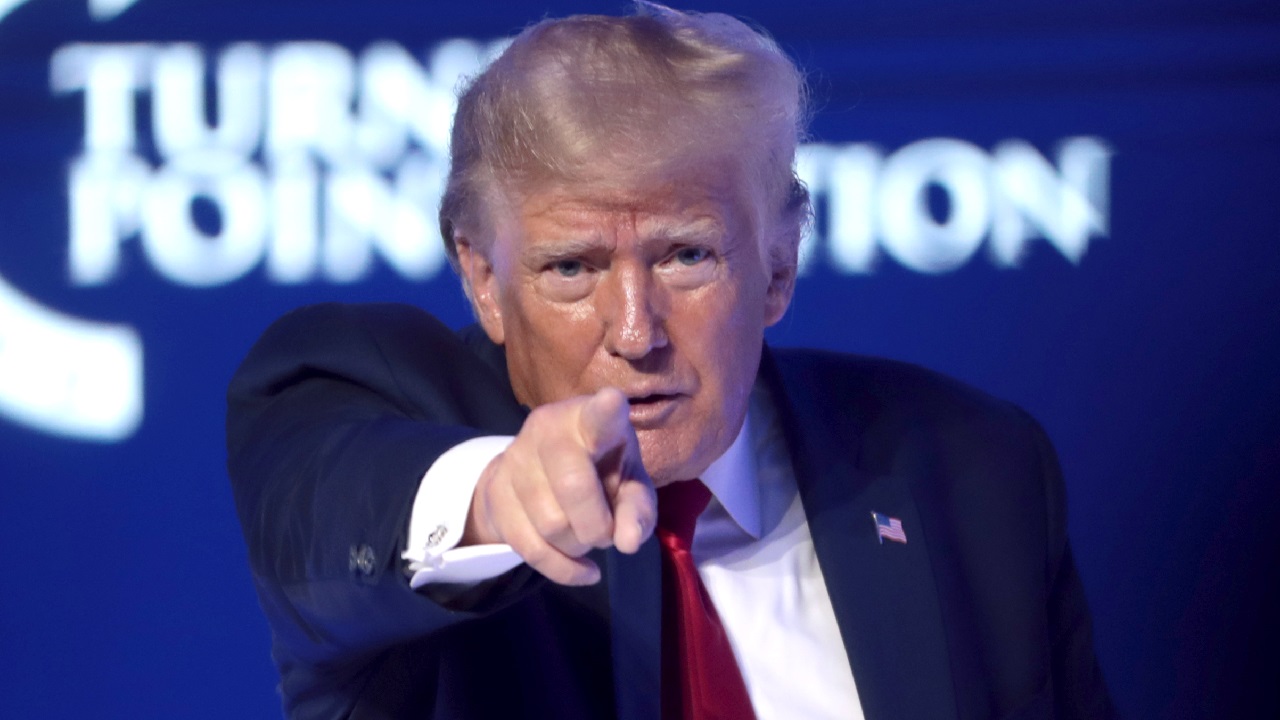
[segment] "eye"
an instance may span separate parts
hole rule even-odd
[[[705,260],[709,257],[710,253],[706,248],[698,247],[682,247],[674,253],[673,258],[682,265],[691,266],[695,265]]]
[[[552,263],[551,268],[555,273],[562,277],[574,277],[580,274],[584,270],[584,265],[582,261],[574,259],[562,259]]]

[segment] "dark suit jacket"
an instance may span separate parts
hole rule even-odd
[[[527,413],[511,395],[500,350],[475,331],[458,336],[418,309],[396,305],[322,306],[298,310],[272,326],[251,352],[229,388],[228,464],[257,589],[270,624],[286,710],[295,718],[659,718],[660,571],[656,542],[634,555],[599,553],[605,579],[589,589],[557,587],[523,567],[478,589],[436,588],[437,602],[409,588],[401,559],[410,508],[422,474],[442,452],[470,436],[516,433]],[[1021,410],[938,375],[906,364],[823,352],[766,350],[761,371],[782,419],[812,537],[868,720],[944,718],[1091,718],[1111,715],[1093,651],[1089,615],[1066,537],[1063,485],[1052,449],[1038,426]],[[909,543],[877,543],[872,511],[901,518]]]

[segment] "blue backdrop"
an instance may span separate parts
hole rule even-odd
[[[1274,3],[1222,0],[748,1],[705,1],[696,8],[744,15],[770,31],[809,73],[817,112],[800,167],[819,203],[795,305],[770,341],[901,357],[950,373],[1029,408],[1054,437],[1068,478],[1072,537],[1093,608],[1099,654],[1120,708],[1132,717],[1274,717],[1280,714],[1277,613],[1280,596],[1280,317],[1280,9]],[[626,10],[622,2],[122,0],[0,0],[0,547],[6,548],[0,610],[0,717],[269,718],[279,714],[266,625],[256,605],[222,463],[223,388],[260,330],[289,307],[322,300],[399,300],[427,306],[457,326],[469,316],[431,226],[454,87],[508,36],[542,15]]]

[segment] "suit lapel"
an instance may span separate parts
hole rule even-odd
[[[945,631],[926,537],[911,490],[912,475],[873,475],[860,468],[857,461],[866,417],[859,417],[858,398],[836,398],[844,412],[833,413],[832,387],[816,387],[813,371],[775,360],[766,352],[761,372],[771,390],[784,427],[801,496],[819,562],[847,652],[865,717],[869,720],[909,718],[956,718],[957,710]],[[872,512],[901,519],[907,544],[878,540]]]

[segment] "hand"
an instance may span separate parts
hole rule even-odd
[[[625,395],[608,387],[592,394],[534,408],[511,445],[487,465],[476,487],[462,544],[508,543],[530,566],[554,582],[567,585],[593,584],[600,579],[600,569],[584,555],[592,549],[613,546],[625,553],[635,553],[655,528],[657,500],[649,477],[643,466]]]

